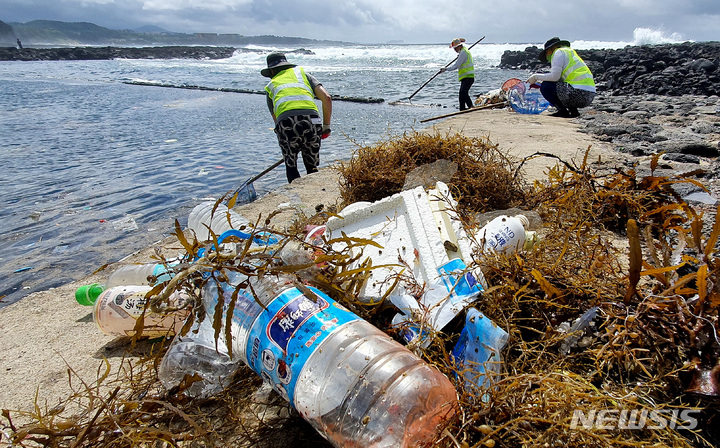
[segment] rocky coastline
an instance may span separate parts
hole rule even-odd
[[[720,96],[720,42],[685,43],[626,47],[618,50],[577,50],[578,54],[585,60],[595,77],[598,93],[592,105],[584,110],[577,120],[582,131],[601,141],[610,143],[617,151],[634,156],[638,166],[651,155],[660,154],[661,166],[676,171],[679,165],[684,172],[693,172],[698,181],[707,183],[715,198],[720,197],[720,188],[716,187],[720,173]],[[501,58],[500,68],[542,72],[549,70],[549,64],[538,61],[539,48],[532,46],[520,52],[506,51]],[[684,190],[681,195],[700,189],[691,184],[681,184],[674,188]]]
[[[603,93],[597,95],[592,105],[581,111],[580,117],[573,119],[580,125],[578,130],[612,146],[614,150],[629,155],[631,165],[641,176],[676,176],[681,174],[695,182],[679,182],[672,185],[672,189],[699,211],[714,215],[720,193],[720,98],[716,95],[707,96],[695,95],[668,96],[652,95],[614,95]],[[652,170],[652,157],[658,157],[658,165]]]
[[[223,59],[231,57],[236,51],[247,52],[261,52],[262,50],[249,49],[226,46],[164,46],[142,47],[120,47],[108,46],[100,47],[84,46],[80,47],[27,48],[19,49],[12,47],[0,47],[0,61],[47,61],[70,60],[98,60],[123,59]],[[312,54],[312,51],[302,48],[286,51],[287,53]]]
[[[578,55],[585,61],[593,73],[599,92],[608,92],[614,95],[628,95],[651,94],[672,96],[689,95],[713,95],[720,91],[720,42],[684,42],[686,43],[636,46],[628,46],[622,49],[605,49],[577,50]],[[500,68],[540,71],[549,69],[549,64],[540,62],[538,58],[541,49],[532,45],[523,51],[506,51],[501,57]]]
[[[148,47],[108,47],[26,48],[20,49],[9,47],[0,47],[0,61],[39,61],[62,60],[104,60],[121,58],[132,59],[223,59],[233,56],[235,48],[231,47],[199,46],[170,46]]]

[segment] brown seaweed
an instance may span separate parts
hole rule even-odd
[[[464,390],[449,353],[458,338],[458,327],[451,325],[419,354],[450,377],[458,389],[462,408],[433,446],[443,447],[662,446],[717,446],[720,438],[716,404],[720,349],[717,332],[720,297],[720,265],[716,255],[720,227],[716,210],[697,211],[673,192],[672,184],[697,181],[688,177],[639,176],[633,168],[597,173],[585,162],[578,167],[563,162],[550,169],[547,179],[530,187],[517,182],[514,173],[523,162],[510,160],[484,139],[467,139],[458,135],[409,134],[359,150],[351,160],[338,166],[343,203],[375,200],[401,191],[405,174],[417,166],[443,158],[455,161],[460,168],[449,184],[470,229],[474,212],[517,206],[538,211],[543,220],[540,240],[532,249],[508,255],[484,255],[476,258],[490,286],[473,305],[510,334],[501,371],[487,390]],[[135,362],[125,361],[113,371],[107,362],[90,383],[68,371],[72,384],[81,384],[62,406],[48,409],[37,404],[33,413],[3,410],[3,432],[15,446],[75,447],[194,446],[330,446],[277,395],[260,387],[261,382],[248,368],[240,368],[231,387],[212,399],[190,400],[182,392],[192,378],[169,392],[161,389],[155,372],[165,348],[161,341]],[[151,305],[162,311],[163,297],[179,287],[193,293],[203,282],[200,272],[214,272],[220,267],[260,276],[280,270],[296,273],[298,284],[311,283],[391,335],[396,335],[388,320],[389,303],[365,305],[355,299],[373,264],[351,267],[360,256],[332,250],[332,245],[313,248],[314,262],[281,263],[282,252],[301,246],[304,223],[322,223],[331,213],[325,213],[299,217],[293,231],[282,234],[280,249],[272,253],[241,244],[233,255],[210,250],[199,263],[182,267],[172,282],[156,288]],[[609,427],[578,424],[578,415],[640,416],[654,412],[673,417],[663,427],[616,425]],[[559,324],[572,321],[597,306],[597,316],[568,350]],[[196,255],[200,244],[176,226],[177,236],[189,254]],[[700,425],[695,430],[685,429],[681,415],[690,409]],[[360,248],[373,242],[342,238],[346,247]],[[254,231],[272,227],[272,216],[256,222]],[[703,223],[712,222],[709,233]]]

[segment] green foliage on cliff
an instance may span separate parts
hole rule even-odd
[[[11,44],[14,46],[16,37],[12,27],[6,23],[0,21],[0,46],[5,46]]]
[[[91,23],[85,22],[67,22],[44,20],[35,20],[25,23],[11,23],[7,26],[27,45],[111,45],[115,46],[142,45],[222,45],[237,46],[251,44],[275,44],[302,45],[322,43],[326,44],[332,42],[294,37],[264,36],[245,36],[237,34],[195,33],[178,33],[163,31],[140,32],[131,30],[114,30]],[[0,28],[0,38],[2,35],[2,28]],[[14,46],[14,37],[11,42]]]

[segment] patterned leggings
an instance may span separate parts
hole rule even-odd
[[[301,177],[297,167],[298,154],[302,153],[303,163],[308,174],[318,171],[322,126],[319,117],[308,115],[299,115],[284,118],[276,124],[275,130],[285,163],[287,179],[289,183],[296,179]]]
[[[573,88],[570,84],[562,82],[555,82],[545,81],[540,84],[540,89],[543,96],[554,106],[559,109],[576,109],[589,106],[593,100],[596,93],[588,91]]]

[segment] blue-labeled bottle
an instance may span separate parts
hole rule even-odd
[[[231,355],[249,366],[295,407],[308,422],[335,446],[394,447],[412,447],[431,443],[458,408],[456,390],[446,376],[371,324],[351,312],[319,290],[310,286],[296,287],[290,277],[265,275],[249,279],[256,297],[247,289],[239,290],[233,311]],[[209,316],[215,312],[219,300],[229,304],[237,285],[248,279],[244,275],[225,271],[229,282],[219,285],[210,281],[203,290],[203,301]]]

